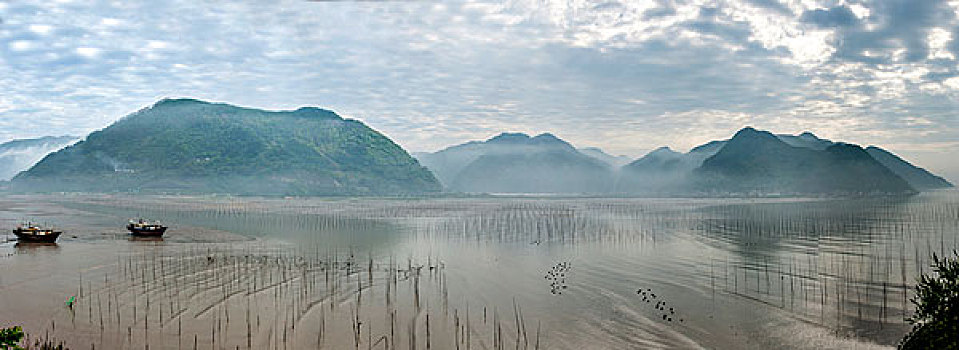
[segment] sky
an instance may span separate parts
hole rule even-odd
[[[959,0],[739,0],[717,1],[646,0],[615,1],[551,0],[482,1],[312,2],[257,1],[228,3],[197,0],[160,2],[114,1],[0,1],[0,140],[62,134],[84,135],[166,97],[188,97],[266,109],[292,109],[302,106],[319,106],[362,121],[411,151],[433,151],[470,140],[488,138],[501,132],[553,133],[579,147],[600,147],[610,153],[638,156],[663,145],[682,151],[711,140],[727,138],[745,125],[784,134],[810,131],[823,138],[884,147],[959,184],[959,6]]]

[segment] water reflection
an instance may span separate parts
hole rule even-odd
[[[314,252],[341,246],[371,260],[442,259],[449,281],[451,300],[508,306],[519,297],[525,313],[540,320],[551,335],[548,348],[624,348],[639,345],[675,347],[764,348],[845,347],[850,339],[892,345],[905,333],[909,302],[916,277],[927,269],[932,252],[941,254],[959,248],[959,195],[949,192],[906,197],[795,200],[701,199],[537,199],[323,200],[135,198],[108,198],[70,203],[74,208],[123,217],[144,215],[170,222],[292,242],[298,249]]]
[[[37,254],[57,252],[61,247],[56,243],[26,242],[18,242],[14,244],[14,246],[18,254]]]
[[[400,235],[396,234],[405,230],[392,216],[389,220],[366,216],[359,212],[336,213],[338,206],[321,203],[320,208],[312,208],[306,213],[294,211],[280,205],[266,205],[235,200],[230,202],[198,203],[142,202],[118,203],[108,202],[88,203],[64,203],[68,206],[94,212],[108,214],[119,218],[133,216],[147,216],[177,226],[181,226],[181,230],[171,226],[172,234],[182,233],[182,227],[198,227],[241,234],[250,237],[270,239],[281,239],[303,247],[329,246],[370,248],[376,246],[391,246]]]
[[[129,235],[128,234],[127,239],[132,242],[164,242],[164,238],[162,237],[152,236],[137,236]]]
[[[905,326],[902,321],[908,314],[908,300],[916,278],[928,265],[932,253],[942,254],[956,248],[957,204],[954,197],[933,194],[919,197],[836,200],[807,203],[792,203],[757,205],[723,205],[706,208],[709,217],[698,234],[703,242],[736,255],[729,261],[712,261],[711,265],[725,265],[719,277],[724,291],[729,292],[789,310],[792,316],[832,328],[838,333],[870,338],[888,344],[895,343]]]

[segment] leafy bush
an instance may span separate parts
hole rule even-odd
[[[916,314],[907,320],[913,325],[912,331],[906,335],[899,345],[899,349],[959,349],[959,261],[958,257],[948,258],[940,258],[933,254],[933,273],[921,276],[916,289],[916,295],[912,300],[916,307]]]
[[[0,349],[22,350],[23,348],[18,345],[24,337],[24,334],[20,326],[16,326],[10,328],[0,329]]]

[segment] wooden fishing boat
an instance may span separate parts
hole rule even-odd
[[[51,229],[41,227],[31,223],[19,226],[12,231],[18,237],[18,242],[25,243],[55,243],[58,238],[62,233],[62,232]]]
[[[167,227],[162,225],[158,222],[151,223],[139,218],[138,220],[131,220],[127,226],[127,228],[132,236],[145,237],[159,237],[163,235],[167,229]]]

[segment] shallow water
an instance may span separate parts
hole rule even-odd
[[[916,276],[928,268],[932,253],[943,254],[959,248],[959,193],[946,191],[899,198],[833,199],[613,199],[577,198],[392,199],[279,199],[195,197],[49,196],[27,202],[21,197],[0,197],[0,219],[5,230],[19,219],[46,221],[68,231],[57,246],[27,247],[5,243],[0,250],[0,323],[21,323],[34,334],[49,334],[79,348],[189,348],[194,345],[221,348],[427,348],[541,348],[546,349],[611,348],[869,348],[892,346],[909,328],[904,322]],[[163,241],[131,241],[123,235],[122,222],[135,215],[159,219],[172,227]],[[74,310],[67,309],[62,302],[71,295],[81,296]]]

